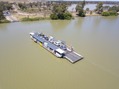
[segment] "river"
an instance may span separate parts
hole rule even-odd
[[[0,89],[119,89],[119,17],[110,17],[92,16],[82,18],[76,18],[73,20],[44,20],[32,22],[20,22],[12,23],[0,24]],[[48,35],[52,35],[57,39],[65,41],[68,45],[73,46],[75,51],[85,57],[79,61],[74,64],[71,63],[65,59],[56,58],[56,57],[31,40],[29,36],[29,32],[42,32]]]

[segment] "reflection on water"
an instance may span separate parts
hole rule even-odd
[[[51,25],[53,30],[58,32],[59,31],[64,30],[70,22],[69,20],[56,20],[58,21],[54,20],[49,22],[51,23]],[[62,24],[61,25],[61,23],[62,23]]]
[[[55,89],[59,88],[64,89],[112,89],[118,89],[119,87],[119,64],[118,66],[119,60],[119,54],[118,56],[119,50],[119,28],[118,30],[119,17],[112,17],[88,16],[90,17],[81,18],[77,18],[73,20],[48,20],[32,22],[24,22],[5,24],[0,24],[0,89],[42,89]],[[84,59],[74,64],[72,64],[68,61],[64,59],[61,59],[57,58],[34,42],[30,39],[29,34],[32,31],[37,31],[45,33],[45,34],[54,36],[57,39],[65,40],[68,45],[72,45],[77,52],[84,56]]]

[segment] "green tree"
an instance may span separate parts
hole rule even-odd
[[[65,4],[61,4],[59,5],[55,4],[53,7],[52,12],[58,14],[63,14],[67,9]]]
[[[78,12],[81,7],[80,4],[78,4],[75,9],[76,9],[76,12]]]
[[[8,10],[12,9],[12,4],[11,4],[7,2],[0,2],[0,9],[4,10]]]
[[[66,12],[63,14],[64,18],[65,19],[70,20],[72,16],[69,12]]]
[[[4,17],[3,12],[5,10],[10,10],[12,8],[11,4],[10,4],[6,2],[0,2],[0,21],[6,18]]]
[[[104,10],[108,11],[110,7],[111,6],[103,6],[103,10]]]
[[[109,11],[114,11],[118,12],[119,10],[119,6],[113,6],[109,8]]]
[[[72,16],[67,10],[67,6],[64,4],[56,4],[53,6],[52,13],[50,16],[51,19],[62,19],[60,20],[67,19],[71,19],[72,17]]]
[[[18,3],[18,6],[23,10],[27,9],[27,7],[26,3]]]
[[[102,16],[117,16],[118,14],[117,13],[119,10],[119,6],[113,6],[111,7],[107,6],[102,7],[107,10],[109,11],[103,12],[102,11]]]
[[[109,10],[110,16],[117,16],[117,12],[115,11],[110,11]]]
[[[80,3],[76,6],[75,10],[76,8],[76,12],[78,12],[78,16],[83,17],[85,17],[84,7],[85,5],[85,0],[82,0],[84,1]]]
[[[102,12],[102,14],[100,15],[105,16],[110,16],[110,13],[106,11],[107,12]]]
[[[118,15],[116,11],[105,11],[107,12],[102,12],[102,16],[117,16]]]
[[[50,15],[50,18],[53,20],[57,20],[58,18],[58,16],[57,15],[53,13],[53,14]]]
[[[81,7],[78,14],[78,16],[83,17],[85,17],[85,13],[83,9]]]
[[[12,5],[9,3],[5,3],[4,6],[6,10],[11,10],[12,9]]]
[[[0,23],[2,19],[3,20],[5,18],[3,14],[3,10],[0,9]]]
[[[96,10],[98,14],[101,14],[103,11],[103,3],[101,2],[99,2],[96,7]]]
[[[81,7],[84,8],[85,4],[85,0],[83,0],[81,3]]]

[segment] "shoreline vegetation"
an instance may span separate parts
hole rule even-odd
[[[25,17],[20,20],[21,21],[34,21],[45,20],[49,20],[50,18],[38,17],[28,18],[30,17]]]
[[[1,20],[0,23],[9,23],[11,22],[5,19],[3,20]]]
[[[115,16],[119,15],[119,5],[114,4],[113,6],[107,6],[109,5],[105,6],[103,4],[105,3],[101,2],[98,2],[94,10],[90,10],[90,8],[87,8],[84,10],[85,5],[87,4],[85,0],[82,1],[77,3],[75,8],[72,8],[76,10],[75,11],[71,10],[73,11],[68,11],[68,7],[72,5],[72,3],[64,2],[29,2],[25,3],[27,2],[23,2],[15,3],[17,2],[12,3],[1,1],[0,4],[0,23],[6,23],[20,21],[35,21],[51,19],[52,20],[70,20],[75,18],[76,17],[96,16]]]

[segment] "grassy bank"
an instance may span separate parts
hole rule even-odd
[[[48,18],[40,17],[35,17],[33,18],[25,17],[20,20],[22,21],[37,21],[42,20],[51,19],[47,17]]]
[[[117,12],[113,11],[105,11],[107,12],[102,12],[102,14],[100,15],[105,16],[117,16],[118,15]]]
[[[11,22],[5,19],[3,20],[2,21],[1,19],[0,24],[3,23],[9,23]]]

